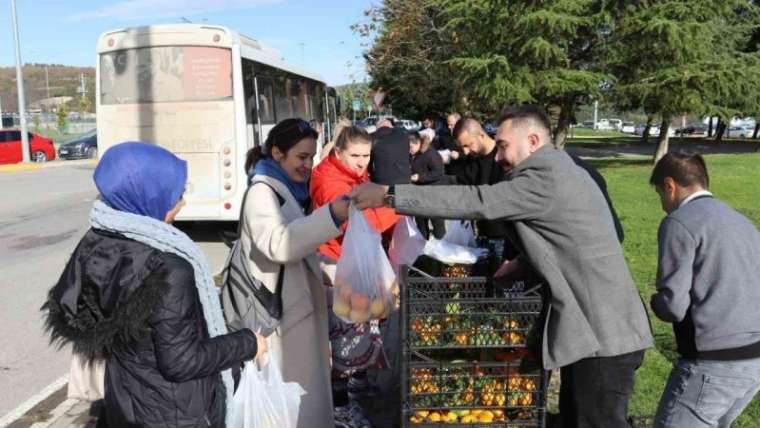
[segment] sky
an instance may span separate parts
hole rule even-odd
[[[350,29],[351,24],[365,21],[363,12],[378,0],[101,0],[16,0],[19,25],[22,63],[51,63],[81,66],[94,66],[96,60],[95,45],[100,34],[113,29],[151,24],[180,23],[185,19],[193,22],[226,26],[278,50],[287,61],[319,74],[330,86],[365,80],[366,73],[362,56],[364,40]],[[15,57],[10,0],[0,0],[0,66],[15,66]]]

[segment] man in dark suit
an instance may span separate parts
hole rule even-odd
[[[626,264],[607,203],[588,173],[577,167],[568,154],[550,145],[550,124],[544,112],[530,105],[506,109],[500,118],[497,136],[497,161],[509,172],[507,180],[493,185],[469,186],[439,186],[421,190],[409,185],[385,186],[366,184],[354,190],[352,196],[359,208],[389,205],[402,214],[474,219],[504,219],[513,222],[521,254],[504,272],[508,275],[515,267],[528,264],[544,279],[550,291],[542,343],[542,362],[546,369],[561,368],[560,409],[564,427],[626,427],[628,402],[633,391],[635,372],[643,360],[644,350],[653,344],[649,321],[643,304]]]
[[[657,292],[651,299],[652,311],[664,321],[672,322],[680,357],[675,363],[660,402],[654,423],[655,427],[693,428],[728,427],[741,413],[760,389],[760,247],[760,233],[751,221],[714,197],[708,190],[709,181],[706,166],[701,156],[682,153],[665,154],[653,169],[650,183],[655,187],[667,216],[661,223],[658,234],[658,255]]]

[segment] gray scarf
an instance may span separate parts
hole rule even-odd
[[[161,251],[178,255],[190,263],[193,267],[197,289],[208,331],[209,337],[214,337],[227,334],[227,330],[222,311],[218,293],[205,256],[197,245],[184,233],[171,225],[146,216],[133,214],[116,210],[98,199],[94,204],[90,216],[90,223],[93,228],[117,233]],[[227,407],[226,418],[230,418],[234,384],[230,369],[222,371],[222,378],[226,391],[226,403]]]

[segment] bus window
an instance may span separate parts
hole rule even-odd
[[[293,117],[290,103],[291,101],[289,97],[290,95],[288,85],[289,81],[284,73],[278,73],[277,77],[274,80],[274,95],[276,116],[279,121]]]
[[[308,88],[308,84],[307,80],[302,78],[297,81],[298,88],[297,103],[297,109],[298,117],[308,120],[314,118],[310,111],[309,98]]]
[[[275,124],[275,112],[273,102],[273,83],[271,78],[264,76],[257,78],[257,80],[259,99],[259,109],[260,119],[262,124]]]
[[[246,124],[257,124],[255,84],[254,63],[251,61],[244,59],[242,61],[244,95],[246,114]]]
[[[310,109],[313,119],[317,119],[319,121],[324,122],[325,120],[322,107],[322,101],[324,88],[322,84],[314,82],[310,82],[310,94],[309,98],[311,106]]]
[[[228,100],[232,97],[231,51],[225,48],[182,46],[163,46],[122,50],[103,53],[100,58],[100,90],[101,104],[133,104],[137,103]]]

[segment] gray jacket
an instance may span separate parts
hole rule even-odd
[[[703,351],[723,350],[726,358],[731,359],[739,355],[734,349],[760,343],[760,232],[747,218],[713,197],[702,195],[674,211],[663,220],[658,233],[659,249],[659,262],[657,278],[657,292],[652,299],[652,308],[659,318],[674,323],[679,352],[686,358],[707,358]],[[717,352],[711,352],[718,359],[722,359]]]
[[[402,214],[474,219],[504,219],[513,221],[527,260],[549,285],[551,293],[543,340],[543,365],[548,369],[564,366],[587,357],[615,356],[651,347],[653,342],[647,313],[630,274],[616,235],[611,214],[603,196],[589,174],[575,165],[567,153],[545,145],[513,169],[506,181],[493,185],[477,186],[439,186],[433,187],[395,186],[395,207]]]

